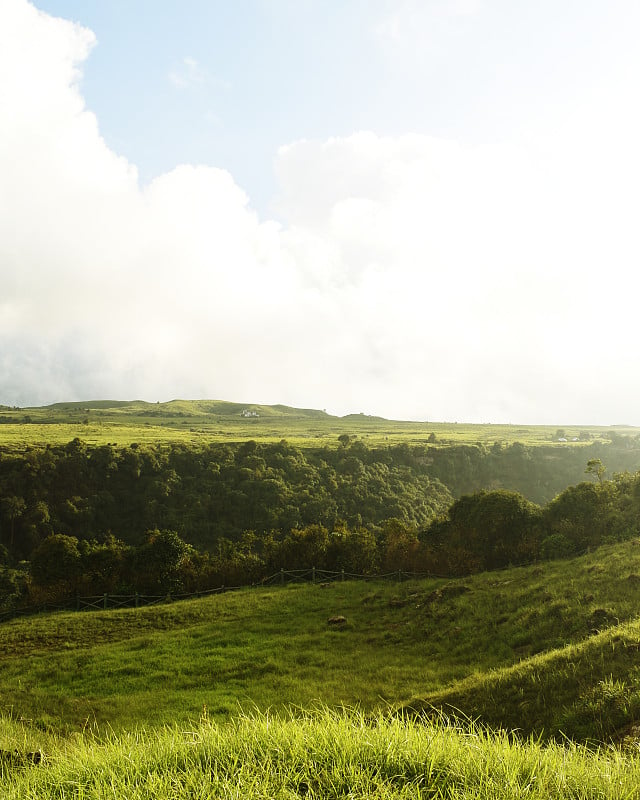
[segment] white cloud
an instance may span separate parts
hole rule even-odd
[[[94,397],[218,397],[409,417],[490,421],[636,422],[640,371],[635,369],[636,237],[638,165],[627,146],[604,161],[578,141],[520,147],[501,145],[472,147],[418,135],[383,137],[367,132],[321,141],[300,141],[281,148],[277,158],[279,223],[261,220],[229,172],[211,167],[182,165],[141,188],[135,167],[105,146],[95,117],[85,108],[78,87],[78,71],[94,40],[87,30],[39,13],[24,0],[8,0],[0,6],[0,239],[0,402],[22,405]]]

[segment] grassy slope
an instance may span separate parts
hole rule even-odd
[[[575,560],[481,575],[457,582],[431,581],[396,585],[356,583],[254,590],[139,610],[50,615],[0,626],[0,751],[45,751],[45,765],[34,765],[0,754],[1,795],[8,800],[117,797],[126,800],[223,797],[228,798],[475,798],[547,800],[551,798],[636,798],[640,765],[637,742],[629,741],[626,750],[585,751],[572,745],[522,741],[465,724],[462,730],[435,722],[390,717],[386,712],[420,686],[437,705],[453,704],[495,726],[550,733],[557,724],[572,727],[577,738],[602,737],[639,716],[640,622],[636,617],[640,594],[640,541],[605,548]],[[343,630],[329,628],[326,618],[339,612],[349,620]],[[360,711],[326,711],[320,703],[361,705]],[[240,704],[254,709],[250,717],[238,712]]]
[[[390,421],[361,414],[335,417],[318,410],[207,400],[193,401],[177,400],[166,403],[103,401],[60,403],[44,407],[17,409],[0,407],[0,444],[19,446],[38,443],[65,443],[77,436],[92,444],[116,442],[120,445],[133,443],[236,441],[246,440],[277,441],[284,438],[297,445],[335,443],[340,434],[356,435],[370,444],[402,441],[424,443],[432,432],[441,443],[510,442],[518,441],[530,445],[554,443],[557,426],[474,425],[450,423]],[[606,438],[611,431],[636,434],[638,429],[621,426],[613,427],[563,426],[569,439],[586,429],[595,437]],[[245,410],[257,412],[258,417],[243,418],[240,413]]]
[[[634,541],[608,547],[574,560],[480,575],[458,582],[431,581],[396,584],[347,583],[251,590],[147,609],[53,615],[13,621],[0,626],[0,711],[33,720],[40,728],[78,729],[88,724],[118,729],[196,719],[205,704],[214,716],[229,717],[243,709],[282,709],[292,705],[308,707],[318,701],[331,706],[358,704],[366,712],[409,704],[418,697],[439,705],[452,705],[493,724],[552,734],[557,727],[582,738],[603,732],[603,718],[618,729],[638,716],[637,683],[640,668],[640,631],[635,620],[640,602],[640,546]],[[328,618],[339,613],[348,619],[341,630],[327,624]]]
[[[408,707],[417,710],[431,710],[476,719],[491,727],[519,731],[523,735],[563,738],[567,736],[578,741],[606,741],[619,738],[630,731],[640,717],[640,620],[613,627],[578,644],[572,644],[526,660],[516,665],[469,678],[457,685],[432,694],[428,700],[416,701]]]

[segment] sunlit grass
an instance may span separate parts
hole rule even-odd
[[[213,442],[254,440],[267,443],[285,439],[297,447],[329,445],[337,446],[337,437],[345,433],[359,438],[371,446],[401,442],[412,444],[425,443],[433,433],[437,444],[484,444],[520,442],[528,445],[580,446],[586,443],[571,441],[587,430],[593,438],[607,438],[611,431],[636,434],[637,429],[627,428],[563,426],[568,443],[557,443],[557,426],[539,426],[459,423],[451,422],[407,422],[386,420],[361,414],[337,417],[317,412],[274,406],[261,406],[215,401],[175,401],[168,403],[121,403],[114,405],[104,401],[85,404],[78,403],[60,404],[53,407],[18,409],[0,409],[0,444],[18,448],[42,443],[63,444],[76,437],[93,445],[115,443],[119,445],[176,443],[199,444]],[[257,417],[241,417],[244,409],[256,410]]]
[[[496,799],[607,798],[620,800],[638,797],[638,755],[611,750],[596,753],[573,746],[544,746],[533,741],[522,743],[505,735],[490,735],[478,728],[457,729],[442,723],[418,724],[410,721],[345,711],[338,713],[321,710],[282,716],[267,714],[244,715],[222,725],[204,719],[189,726],[137,731],[96,741],[89,732],[77,738],[53,743],[50,739],[44,765],[11,768],[0,766],[3,798],[10,800],[45,800],[52,798],[143,800],[174,800],[178,798],[348,798],[492,798]]]
[[[255,589],[145,609],[44,615],[0,625],[0,752],[0,797],[8,800],[121,798],[127,800],[189,798],[506,798],[637,798],[640,769],[637,740],[632,735],[619,747],[603,745],[613,733],[619,746],[640,715],[639,545],[634,541],[604,548],[577,559],[477,575],[461,581],[355,582]],[[418,697],[432,716],[410,718],[400,709],[419,706]],[[338,630],[328,625],[328,618],[340,612],[348,621]],[[40,749],[46,756],[41,765],[20,758]],[[563,733],[592,743],[589,750],[571,743]],[[433,712],[431,702],[447,708],[448,718]],[[461,724],[453,724],[452,705]]]
[[[356,705],[368,713],[412,704],[417,700],[451,705],[497,724],[552,734],[560,729],[587,738],[605,731],[606,705],[627,702],[628,710],[611,717],[615,727],[632,720],[640,693],[640,650],[634,650],[640,594],[640,547],[632,541],[603,548],[578,559],[473,576],[461,581],[351,582],[253,589],[148,608],[45,615],[8,622],[0,626],[0,711],[29,719],[43,729],[74,731],[89,723],[117,730],[191,720],[205,703],[214,717],[227,720],[243,709],[283,709],[320,702],[333,707]],[[596,687],[610,677],[626,682],[618,693]],[[346,623],[337,629],[327,623],[331,616],[345,615]],[[610,639],[593,636],[600,629],[611,632]],[[614,627],[619,623],[629,625],[628,634]]]

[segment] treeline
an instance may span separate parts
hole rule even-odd
[[[608,444],[598,442],[586,447],[526,447],[518,443],[505,447],[497,443],[490,447],[462,445],[444,447],[402,444],[372,448],[343,434],[337,447],[300,449],[283,442],[271,444],[214,444],[200,448],[177,445],[168,446],[90,447],[77,438],[63,446],[29,447],[22,453],[0,448],[0,542],[8,551],[11,563],[30,559],[33,551],[51,534],[66,534],[81,540],[104,540],[111,535],[130,545],[141,545],[146,530],[174,530],[186,541],[204,551],[216,552],[228,540],[236,544],[247,530],[261,536],[272,531],[286,532],[316,524],[332,530],[342,525],[352,529],[373,529],[392,517],[418,529],[445,513],[455,498],[485,489],[507,489],[519,492],[533,502],[544,505],[565,488],[583,479],[586,460],[600,458],[613,473],[640,469],[640,450],[635,440],[624,439]]]
[[[374,448],[343,435],[336,446],[302,450],[287,444],[214,444],[204,447],[88,446],[77,438],[64,446],[31,447],[22,452],[0,451],[0,599],[13,604],[20,598],[74,593],[187,591],[257,581],[274,570],[315,567],[365,573],[400,569],[456,575],[549,557],[567,555],[604,542],[636,535],[640,501],[639,476],[621,470],[638,469],[637,441],[628,439],[582,447],[528,448],[516,443],[508,447],[401,445]],[[592,482],[565,488],[583,479],[587,460],[593,466]],[[611,482],[603,480],[602,455],[610,469],[620,470]],[[537,506],[533,500],[549,497]]]
[[[203,591],[213,587],[256,583],[280,569],[323,569],[370,575],[399,570],[423,572],[445,576],[457,576],[550,558],[567,557],[607,543],[640,535],[640,473],[616,475],[613,480],[603,480],[600,469],[593,470],[595,482],[583,482],[562,492],[543,508],[529,501],[518,493],[505,490],[483,491],[456,499],[445,513],[423,526],[391,517],[375,526],[349,527],[343,522],[330,529],[321,524],[264,532],[245,531],[237,542],[221,538],[215,551],[200,552],[172,530],[149,530],[138,544],[129,544],[111,535],[100,540],[50,533],[32,552],[30,561],[11,566],[7,547],[0,546],[0,611],[23,605],[55,602],[78,595],[147,593],[160,594]]]
[[[28,560],[43,539],[53,533],[70,535],[82,540],[101,539],[113,535],[130,545],[140,545],[145,531],[169,529],[202,550],[216,551],[226,539],[237,543],[247,530],[262,534],[273,530],[286,531],[317,523],[331,529],[342,523],[352,528],[375,525],[393,516],[415,525],[423,525],[448,508],[453,498],[449,489],[423,466],[409,464],[401,452],[369,450],[359,443],[343,443],[338,448],[303,451],[284,442],[270,444],[213,445],[199,449],[176,445],[168,447],[89,447],[77,438],[62,447],[30,448],[20,453],[0,451],[0,540],[13,560]]]

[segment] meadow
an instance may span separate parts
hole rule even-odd
[[[638,746],[633,724],[640,711],[640,542],[632,539],[571,560],[476,575],[459,581],[351,582],[251,589],[149,608],[41,615],[0,625],[0,751],[44,752],[44,764],[0,763],[5,780],[3,798],[327,797],[630,798],[638,796]],[[346,617],[343,624],[328,623],[337,614]]]
[[[0,407],[0,444],[18,447],[41,443],[62,444],[77,437],[92,445],[112,443],[120,445],[169,443],[202,444],[206,442],[243,441],[275,442],[285,439],[295,446],[337,445],[337,437],[344,434],[358,437],[369,445],[402,442],[421,445],[434,435],[437,444],[479,443],[490,445],[497,441],[506,444],[517,442],[527,445],[555,444],[559,446],[557,431],[564,430],[568,445],[585,444],[585,432],[593,439],[608,440],[611,433],[619,435],[637,435],[637,429],[622,425],[606,427],[566,425],[543,426],[396,421],[360,414],[336,417],[319,410],[214,401],[190,401],[177,400],[164,403],[101,401],[56,404],[44,407],[20,408]]]
[[[241,712],[279,712],[321,704],[333,708],[356,706],[366,713],[453,706],[469,716],[547,738],[567,735],[582,740],[615,735],[614,729],[603,734],[602,707],[589,723],[587,704],[602,682],[625,682],[616,701],[627,703],[615,720],[620,729],[633,719],[640,702],[640,632],[636,618],[640,597],[640,544],[634,540],[605,547],[576,559],[481,574],[454,581],[439,579],[402,582],[343,582],[246,589],[210,597],[137,609],[47,614],[13,620],[0,626],[0,711],[18,719],[28,719],[36,729],[68,734],[88,727],[101,732],[196,721],[204,706],[215,719],[226,720]],[[346,618],[342,625],[328,623],[336,615]],[[587,716],[571,723],[573,710]]]

